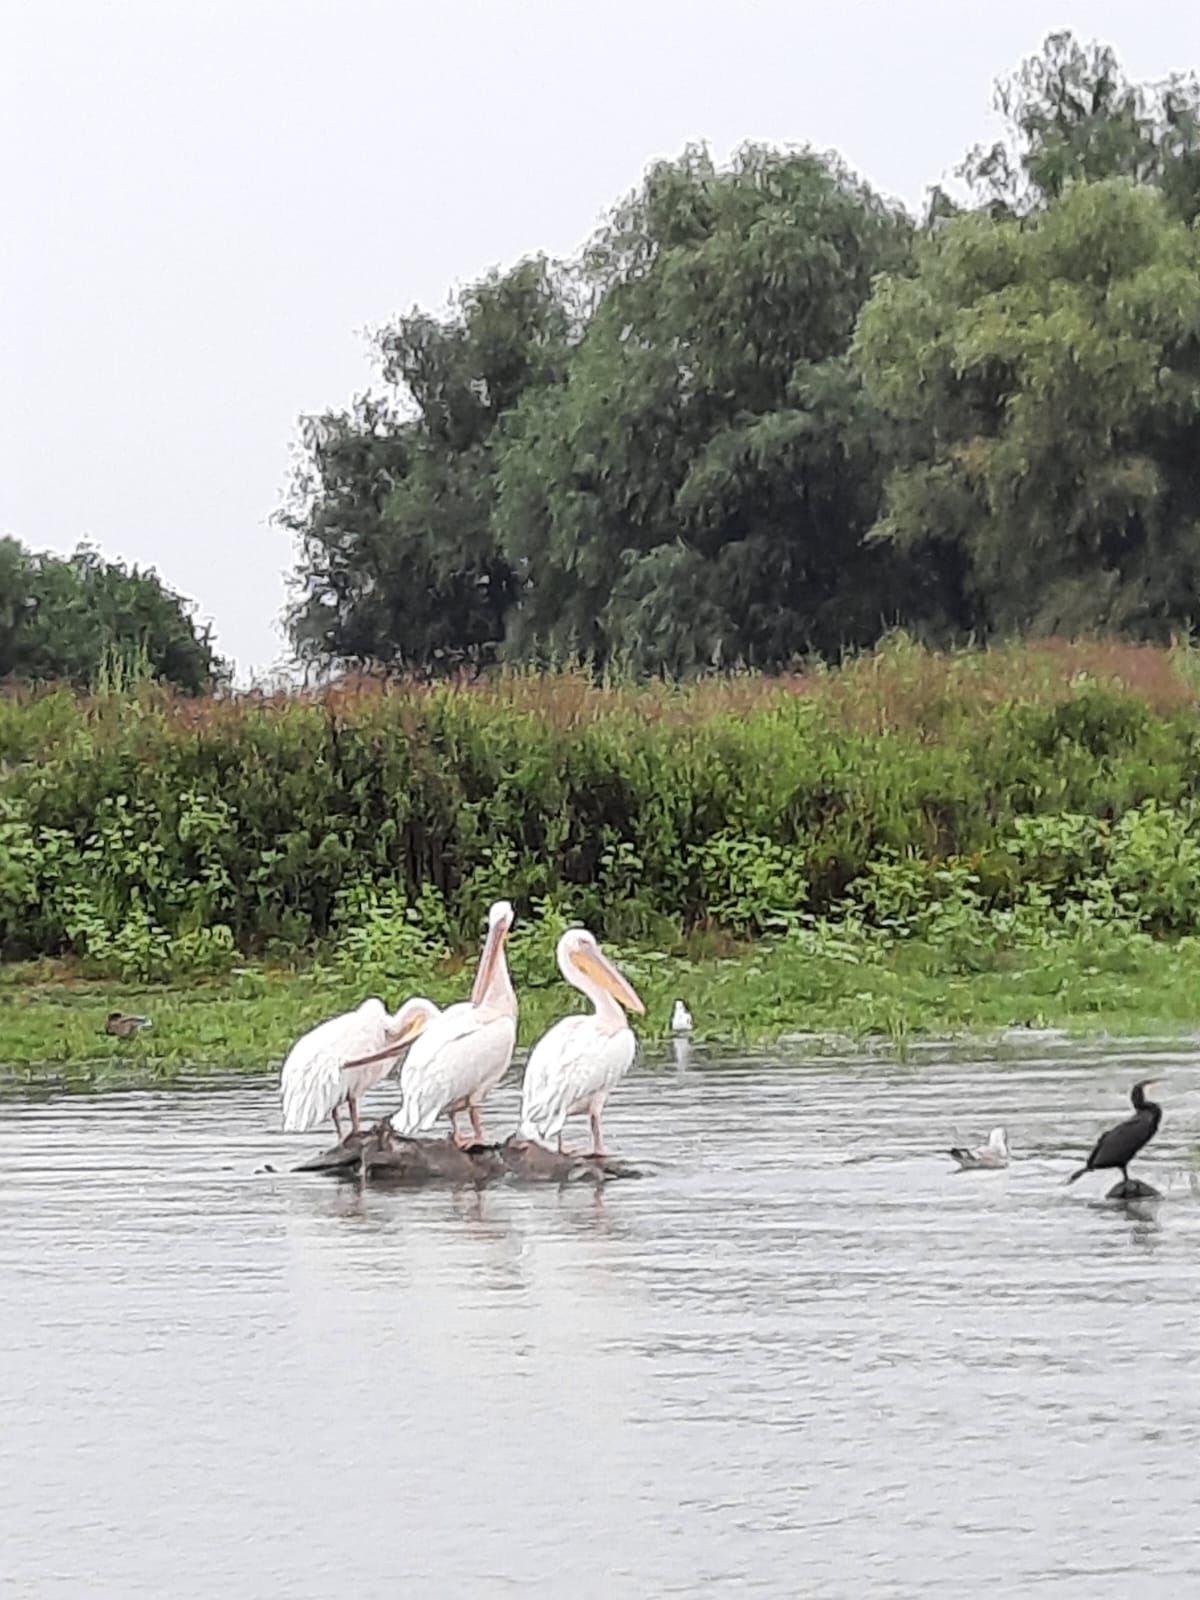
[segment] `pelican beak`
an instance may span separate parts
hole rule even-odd
[[[585,950],[575,955],[574,960],[575,965],[627,1009],[644,1016],[646,1007],[630,984],[598,948]]]
[[[398,1057],[410,1042],[420,1034],[426,1025],[427,1020],[423,1015],[413,1018],[385,1048],[370,1055],[350,1060],[341,1064],[344,1071],[373,1064]]]
[[[482,1004],[492,985],[513,920],[511,908],[507,908],[503,913],[490,923],[487,937],[471,994],[471,1004],[477,1007]]]
[[[353,1059],[342,1064],[343,1070],[349,1070],[397,1057],[425,1028],[431,1019],[430,1014],[423,1009],[416,1012],[403,1022],[386,1047],[368,1056]]]
[[[430,1019],[428,1013],[424,1011],[420,1011],[408,1019],[403,1025],[393,1041],[388,1053],[396,1053],[417,1038],[424,1030]]]

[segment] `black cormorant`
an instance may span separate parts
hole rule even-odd
[[[1162,1107],[1146,1099],[1145,1089],[1159,1080],[1150,1079],[1136,1083],[1131,1092],[1134,1115],[1106,1132],[1099,1138],[1084,1166],[1071,1175],[1067,1183],[1072,1183],[1089,1171],[1118,1168],[1122,1171],[1124,1182],[1129,1183],[1127,1168],[1129,1163],[1157,1132],[1162,1118]]]

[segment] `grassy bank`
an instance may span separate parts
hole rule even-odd
[[[503,896],[518,910],[510,951],[526,1044],[571,1004],[554,970],[554,941],[569,921],[586,922],[629,970],[652,1008],[643,1033],[663,1035],[674,995],[688,999],[703,1039],[766,1042],[793,1030],[894,1038],[1033,1023],[1120,1032],[1190,1029],[1200,1008],[1200,668],[1192,649],[1050,643],[937,656],[901,640],[837,669],[771,680],[743,675],[685,685],[603,685],[575,672],[501,675],[479,684],[346,686],[319,694],[187,702],[148,691],[88,698],[60,692],[0,699],[0,1059],[10,1076],[60,1066],[80,1078],[169,1076],[184,1065],[263,1071],[312,1023],[375,992],[392,1004],[415,992],[443,1001],[465,995],[487,903]],[[151,1011],[154,1033],[130,1043],[106,1039],[100,1025],[111,1007]]]
[[[697,1041],[768,1044],[794,1031],[887,1040],[899,1048],[920,1035],[988,1034],[1010,1026],[1055,1026],[1079,1033],[1176,1035],[1200,1024],[1200,940],[1157,941],[1142,934],[1097,930],[1014,947],[980,944],[971,950],[914,939],[889,942],[830,930],[729,952],[665,958],[655,952],[620,950],[619,958],[649,1006],[636,1028],[644,1040],[666,1038],[672,1000],[682,994],[694,1011]],[[464,997],[470,973],[445,969],[398,982],[365,983],[348,973],[321,967],[303,972],[259,968],[187,984],[124,985],[85,979],[52,963],[0,968],[0,1088],[61,1084],[84,1087],[169,1083],[183,1071],[275,1072],[289,1044],[301,1031],[374,990],[394,1005],[416,988],[442,1002]],[[520,1043],[526,1046],[571,1006],[572,997],[548,976],[520,987]],[[125,1041],[103,1034],[104,1017],[113,1008],[144,1012],[153,1018],[153,1031]]]

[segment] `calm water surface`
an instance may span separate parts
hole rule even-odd
[[[959,1586],[1010,1596],[1179,1596],[1200,1593],[1200,1204],[1187,1175],[1200,1110],[1200,1055],[1127,1045],[1120,1053],[1034,1043],[984,1062],[931,1050],[904,1064],[863,1060],[643,1062],[612,1103],[608,1134],[619,1153],[657,1162],[650,1176],[606,1189],[383,1192],[255,1170],[296,1160],[323,1142],[279,1136],[274,1085],[0,1103],[0,1594],[39,1597],[478,1596],[919,1596]],[[1166,1122],[1143,1167],[1165,1198],[1134,1207],[1100,1203],[1109,1177],[1062,1186],[1099,1131],[1126,1113],[1130,1082],[1161,1068]],[[1008,1172],[957,1174],[941,1149],[980,1138],[1006,1122],[1016,1158]],[[512,1124],[519,1074],[490,1101],[493,1126]]]

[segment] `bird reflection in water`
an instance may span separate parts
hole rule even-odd
[[[1149,1249],[1156,1247],[1163,1229],[1158,1213],[1162,1201],[1152,1198],[1137,1197],[1117,1200],[1102,1199],[1089,1202],[1089,1209],[1111,1218],[1122,1226],[1128,1225],[1130,1243]]]

